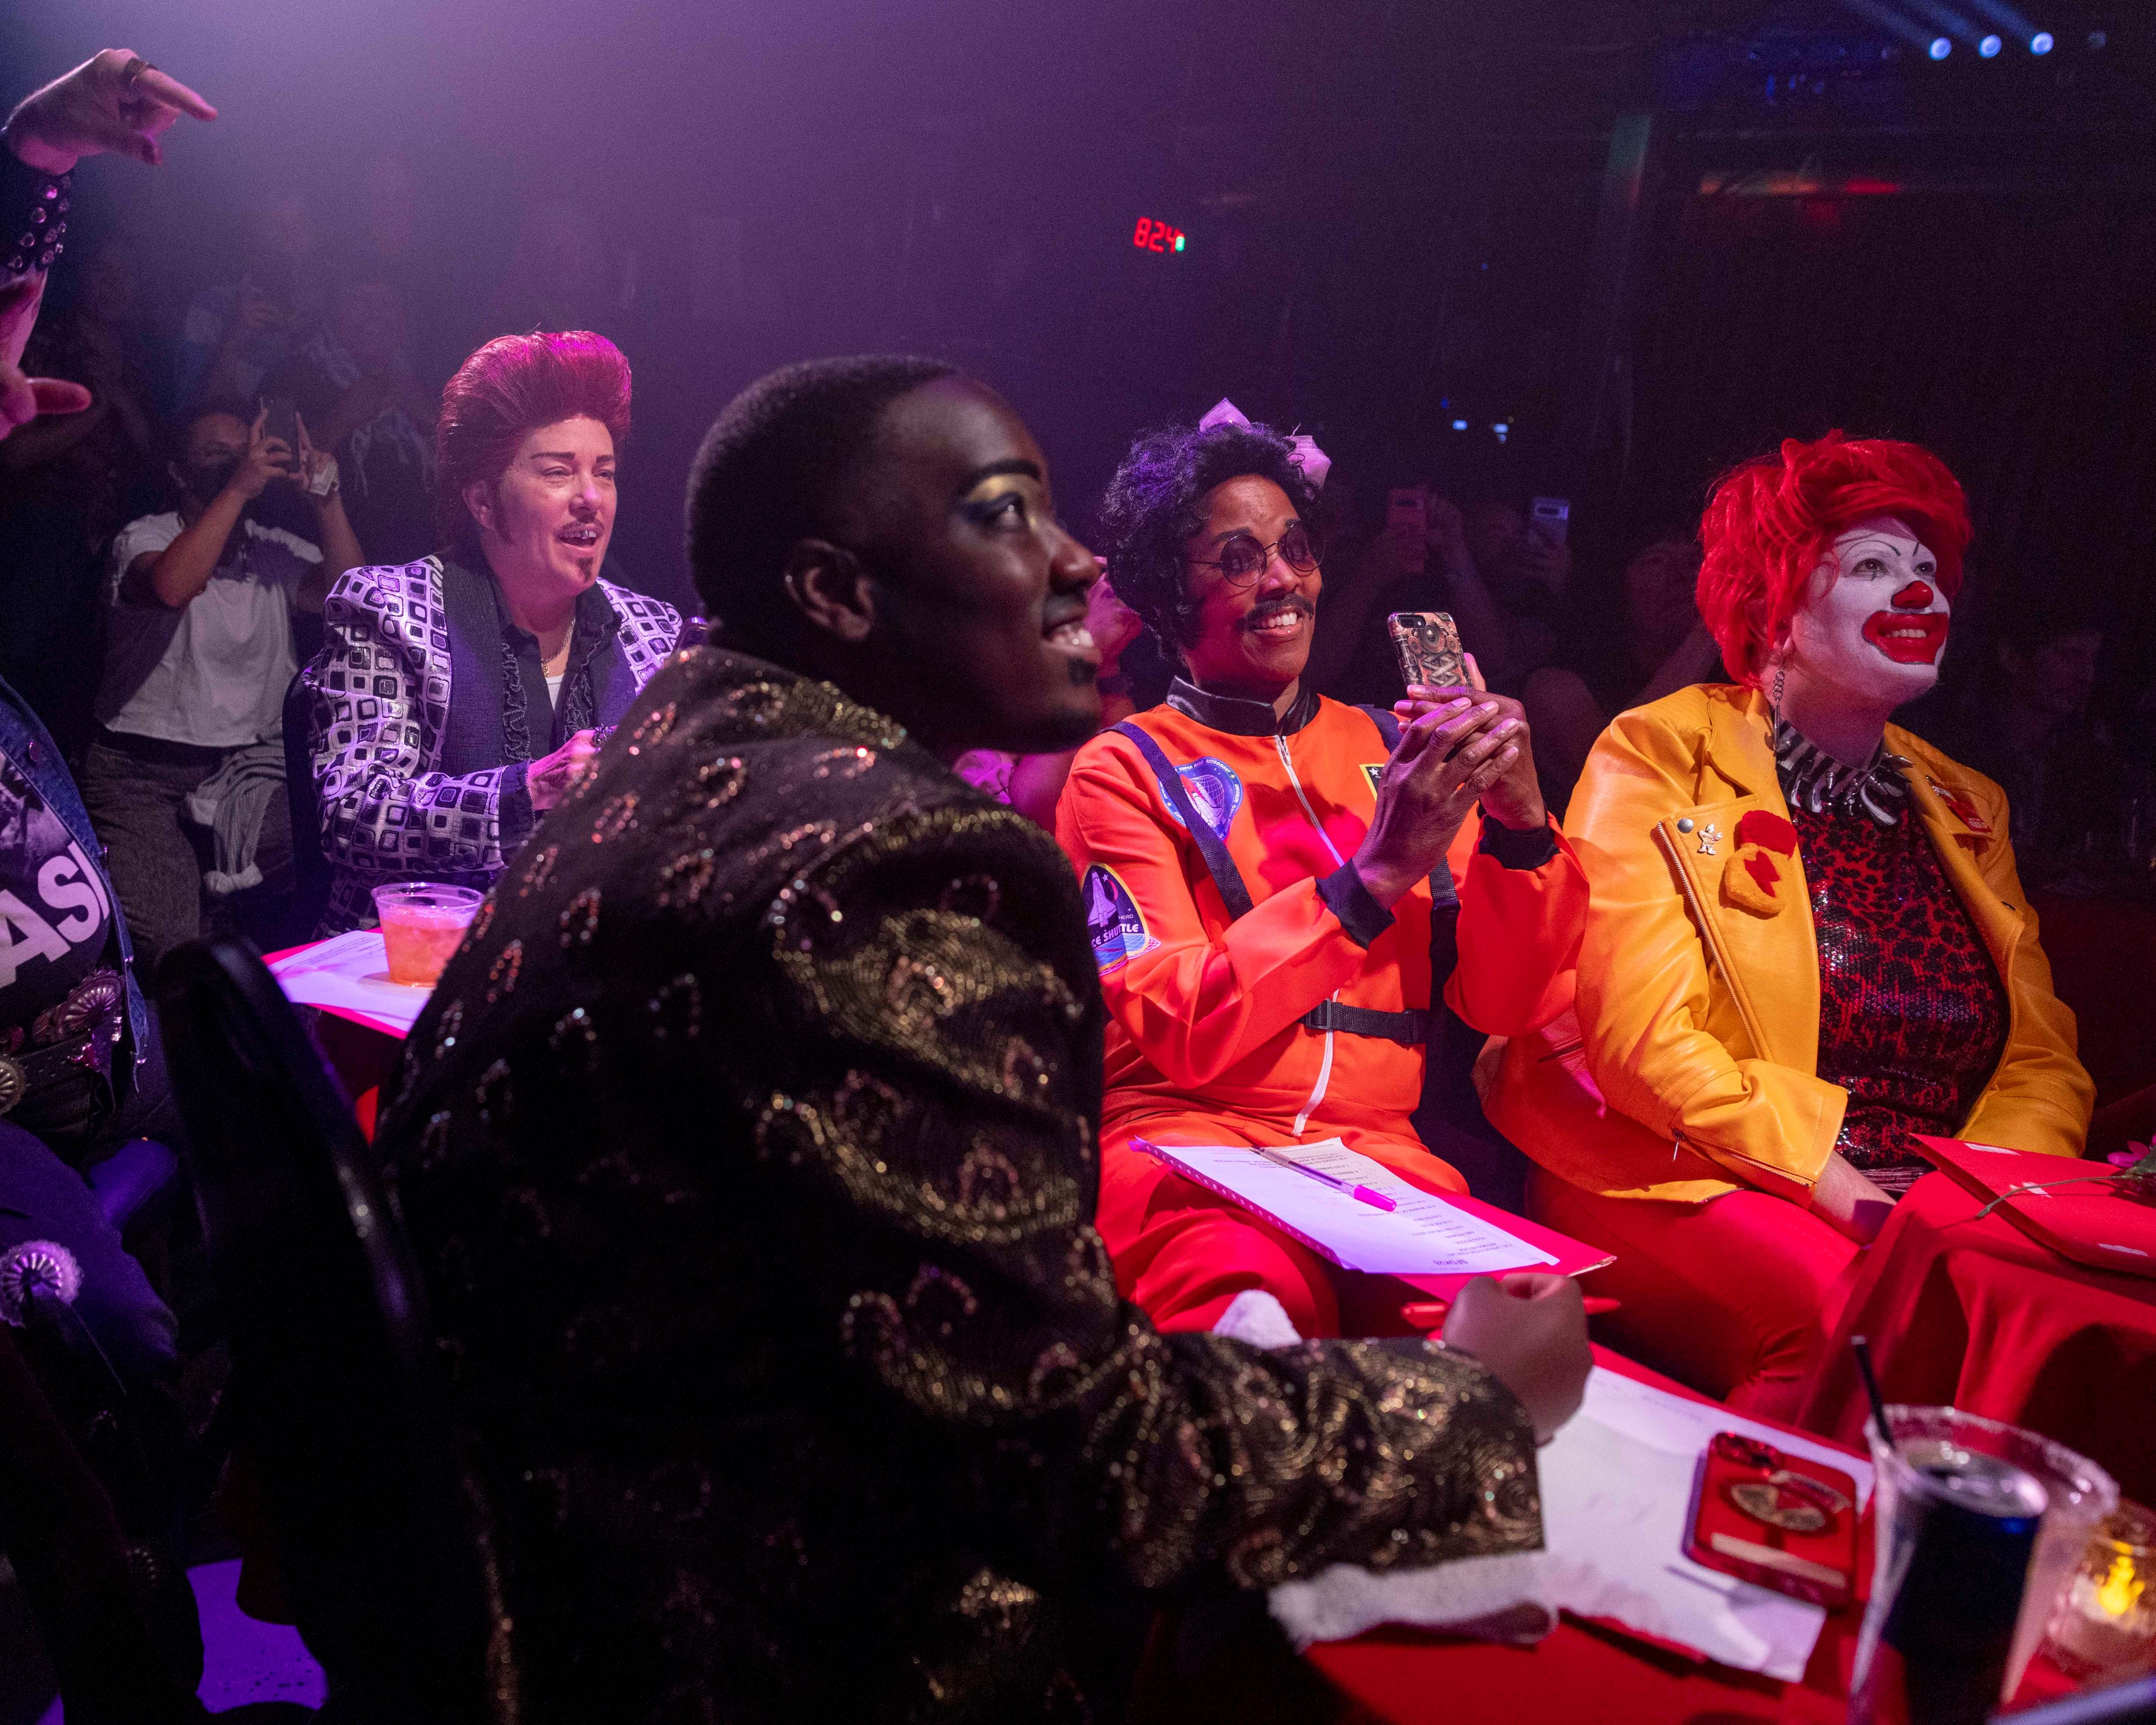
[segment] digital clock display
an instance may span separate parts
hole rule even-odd
[[[1150,218],[1139,218],[1136,223],[1132,242],[1135,248],[1156,253],[1181,253],[1186,249],[1187,237],[1183,231],[1168,223]]]

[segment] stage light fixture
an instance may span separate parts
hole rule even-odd
[[[2030,39],[2029,49],[2032,55],[2040,56],[2049,54],[2055,44],[2054,36],[2050,32],[2039,32]]]
[[[1952,52],[1953,44],[1948,37],[1942,35],[1933,39],[1930,43],[1928,49],[1929,57],[1934,61],[1944,61]]]
[[[2003,45],[2002,39],[1995,34],[1989,34],[1981,39],[1978,45],[1979,54],[1987,59],[1996,57],[2001,51]]]
[[[1455,418],[1451,422],[1453,429],[1457,432],[1468,430],[1469,427],[1469,421],[1464,418]]]

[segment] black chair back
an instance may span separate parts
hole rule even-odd
[[[0,1543],[37,1623],[69,1719],[140,1725],[192,1725],[208,1717],[195,1693],[203,1668],[203,1646],[192,1591],[177,1562],[126,1534],[105,1486],[88,1465],[69,1428],[74,1422],[51,1403],[44,1375],[33,1368],[18,1329],[0,1322]]]
[[[437,1378],[424,1293],[401,1224],[346,1096],[260,957],[243,940],[215,938],[181,946],[164,963],[158,982],[170,1070],[190,1133],[198,1203],[234,1355],[234,1445],[245,1450],[259,1476],[282,1579],[302,1635],[326,1670],[336,1716],[429,1725],[514,1720],[515,1680],[477,1502],[463,1472]]]
[[[331,867],[321,840],[319,801],[313,774],[308,732],[309,705],[302,670],[289,685],[282,703],[281,716],[285,772],[285,792],[290,818],[300,925],[311,934],[320,927],[331,881]]]

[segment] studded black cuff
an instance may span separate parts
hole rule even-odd
[[[10,150],[0,145],[0,277],[49,271],[63,251],[72,174],[49,175],[25,163]]]

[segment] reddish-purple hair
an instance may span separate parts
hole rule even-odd
[[[1849,439],[1835,430],[1815,442],[1785,439],[1778,454],[1758,457],[1726,474],[1711,495],[1699,531],[1704,557],[1697,590],[1699,609],[1733,678],[1756,686],[1768,656],[1804,602],[1810,580],[1838,536],[1866,520],[1897,517],[1914,531],[1937,558],[1937,584],[1950,600],[1958,593],[1971,528],[1962,487],[1938,457],[1915,444],[1887,439]]]
[[[476,555],[478,533],[462,494],[474,480],[491,484],[506,472],[521,439],[534,429],[575,417],[589,417],[605,425],[618,449],[630,429],[631,373],[624,357],[609,340],[588,331],[500,336],[485,344],[465,361],[444,388],[436,434],[435,520],[448,548]]]

